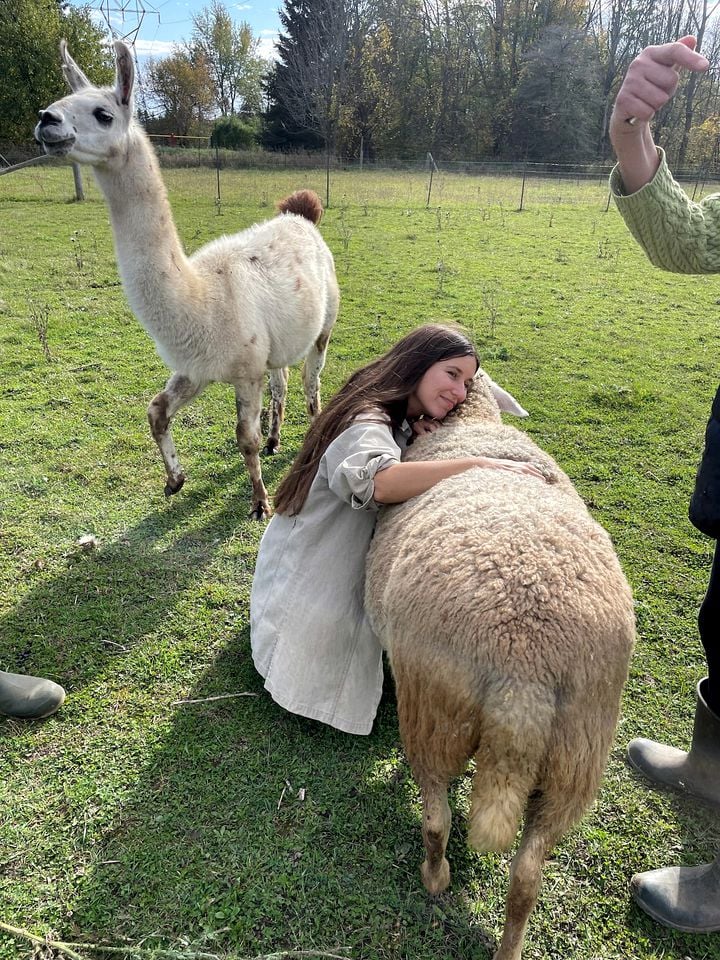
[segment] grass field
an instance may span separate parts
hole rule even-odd
[[[0,668],[51,676],[65,684],[70,697],[56,718],[35,724],[0,721],[0,920],[43,937],[124,947],[129,955],[254,957],[286,950],[325,951],[362,960],[486,960],[501,930],[510,855],[478,856],[465,848],[466,778],[454,786],[450,892],[433,902],[426,897],[417,869],[422,858],[418,794],[402,756],[390,681],[371,737],[354,739],[283,712],[265,695],[250,659],[247,618],[249,591],[261,526],[245,519],[251,490],[234,441],[231,390],[218,384],[179,417],[174,434],[189,481],[173,500],[163,498],[164,471],[145,420],[145,407],[167,375],[150,342],[127,308],[118,281],[105,205],[92,187],[84,204],[67,203],[73,183],[69,170],[29,169],[0,180]],[[676,277],[651,269],[607,201],[605,186],[534,184],[526,211],[518,214],[519,182],[445,177],[425,210],[424,177],[337,174],[322,230],[335,255],[343,302],[323,381],[326,397],[355,369],[420,321],[460,320],[477,340],[485,368],[532,413],[524,426],[563,466],[615,543],[637,600],[638,640],[617,737],[598,802],[549,862],[524,957],[575,960],[720,960],[720,937],[682,935],[656,926],[633,906],[627,890],[630,873],[656,866],[709,860],[720,835],[717,819],[697,804],[648,789],[623,763],[624,743],[636,734],[687,744],[704,661],[694,625],[710,566],[712,544],[689,527],[687,505],[718,368],[719,277]],[[275,198],[303,185],[322,189],[322,172],[224,173],[222,205],[216,207],[212,170],[172,170],[165,173],[179,229],[188,250],[270,215]],[[295,371],[281,454],[263,464],[272,490],[297,449],[307,424]],[[0,933],[0,960],[32,957],[34,946],[22,937]],[[76,541],[94,534],[99,546],[85,552]],[[195,703],[181,701],[241,693],[249,696]],[[78,945],[84,960],[100,953]]]

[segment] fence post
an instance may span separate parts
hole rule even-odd
[[[76,201],[84,201],[84,194],[81,169],[78,163],[73,162],[72,167],[75,189],[75,197]]]
[[[215,148],[216,170],[217,190],[215,202],[218,216],[220,213],[221,196],[220,181],[220,170],[219,147],[218,143],[216,140]]]
[[[523,211],[524,198],[525,186],[526,182],[527,162],[527,155],[524,162],[522,177],[521,194],[520,200],[519,213]]]
[[[431,153],[427,151],[426,159],[429,164],[430,168],[430,178],[428,187],[428,191],[426,205],[426,209],[428,209],[430,205],[431,194],[433,178],[434,171],[438,169],[437,168],[434,159]]]
[[[359,162],[359,171],[362,172],[363,166],[364,142],[364,137],[361,133],[360,147]]]

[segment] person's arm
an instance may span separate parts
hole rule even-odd
[[[678,73],[680,69],[702,72],[708,69],[709,63],[705,57],[695,52],[696,40],[691,36],[685,36],[678,41],[645,48],[629,67],[616,99],[609,127],[610,140],[615,149],[625,194],[635,193],[652,180],[661,162],[649,126],[656,112],[670,100],[678,85]]]
[[[543,474],[530,463],[486,457],[469,457],[448,460],[406,462],[393,464],[376,472],[374,479],[374,500],[381,504],[399,503],[424,493],[440,481],[475,467],[501,470],[533,476],[545,480]]]

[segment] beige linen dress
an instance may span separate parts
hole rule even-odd
[[[395,432],[382,413],[362,415],[327,446],[302,511],[294,517],[275,513],[266,529],[260,545],[252,588],[250,609],[252,657],[273,699],[285,709],[354,734],[369,734],[383,689],[382,649],[366,618],[363,600],[366,556],[380,506],[373,499],[375,473],[399,462],[412,431],[406,422]]]

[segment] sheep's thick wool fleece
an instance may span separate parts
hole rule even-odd
[[[416,441],[403,458],[409,460],[485,456],[533,462],[550,482],[526,475],[477,467],[443,481],[419,497],[382,512],[369,553],[366,578],[366,607],[373,628],[388,650],[398,684],[399,712],[422,718],[422,702],[447,703],[454,737],[465,736],[470,756],[487,724],[537,743],[536,757],[541,757],[553,737],[554,717],[585,731],[588,746],[588,797],[610,744],[634,636],[634,613],[631,593],[607,533],[593,520],[561,468],[523,433],[505,424],[460,420]]]
[[[672,176],[666,162],[664,151],[658,147],[660,165],[653,179],[634,194],[625,195],[619,168],[615,167],[611,173],[610,186],[619,211],[633,235],[654,265],[672,272],[688,274],[704,274],[720,272],[720,193],[709,196],[699,203],[692,202]]]

